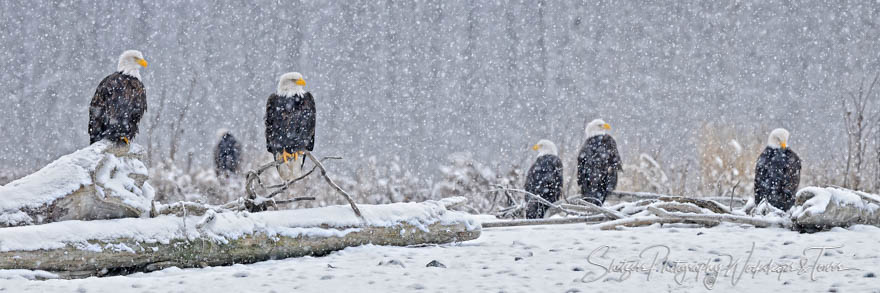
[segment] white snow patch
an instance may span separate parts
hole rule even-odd
[[[120,252],[124,252],[135,253],[135,251],[125,244],[123,243],[120,243],[116,244],[106,244],[103,249],[108,249],[111,251]]]
[[[810,192],[815,195],[802,205],[796,207],[792,212],[792,217],[796,218],[804,214],[816,215],[824,213],[829,204],[833,202],[837,206],[849,205],[861,210],[867,209],[874,211],[878,208],[876,204],[865,204],[859,195],[849,190],[831,187],[822,188],[820,187],[807,187],[800,190],[798,194],[805,192]],[[861,194],[869,197],[874,195],[858,192]]]
[[[49,272],[38,270],[30,270],[15,269],[11,270],[0,270],[0,279],[11,280],[33,280],[56,279],[60,277],[55,274]]]
[[[10,226],[29,225],[33,223],[33,218],[21,211],[13,211],[8,213],[0,213],[0,224],[4,224]]]

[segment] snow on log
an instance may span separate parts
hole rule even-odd
[[[0,228],[0,270],[19,269],[46,271],[67,278],[110,275],[152,271],[174,266],[184,268],[234,264],[311,255],[322,255],[348,247],[369,244],[402,246],[432,243],[445,243],[470,240],[479,238],[481,227],[476,217],[446,208],[460,203],[465,198],[458,197],[420,203],[399,203],[383,205],[359,205],[364,219],[358,218],[349,206],[333,206],[311,209],[268,211],[257,213],[239,212],[209,213],[202,217],[192,216],[185,218],[165,215],[154,218],[132,218],[91,221],[65,221],[42,225]]]
[[[880,196],[838,187],[807,187],[802,189],[797,193],[795,206],[790,213],[796,229],[804,231],[811,231],[828,229],[834,227],[845,227],[856,224],[863,224],[880,226]]]
[[[147,181],[148,177],[148,170],[142,162],[143,148],[135,144],[118,146],[108,141],[99,141],[85,148],[61,157],[40,170],[27,176],[0,187],[0,227],[40,224],[68,220],[89,220],[147,216],[154,191]]]

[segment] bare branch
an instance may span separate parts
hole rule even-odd
[[[584,199],[576,199],[574,202],[578,205],[566,204],[559,205],[569,209],[578,210],[574,208],[579,208],[580,210],[595,213],[599,213],[604,215],[609,218],[614,219],[618,219],[626,217],[621,213],[604,208],[583,200]]]
[[[647,226],[655,224],[697,224],[709,227],[715,226],[719,222],[711,221],[694,221],[682,219],[672,218],[648,217],[631,217],[602,223],[592,226],[601,230],[614,230],[620,227],[636,227]]]
[[[594,216],[560,218],[544,219],[525,219],[505,221],[486,222],[482,223],[482,228],[489,228],[510,227],[519,226],[542,225],[573,224],[571,223],[598,223],[607,220],[607,218],[601,215],[592,215]]]
[[[328,177],[326,173],[326,170],[320,160],[316,159],[309,151],[305,151],[305,155],[320,169],[321,175],[325,178],[326,182],[330,185],[347,200],[355,214],[364,221],[364,218],[361,213],[357,206],[350,195],[341,188]]]

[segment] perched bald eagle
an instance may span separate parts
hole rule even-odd
[[[218,176],[223,175],[229,175],[237,173],[239,170],[240,158],[242,150],[240,145],[232,134],[227,129],[221,129],[218,133],[219,140],[214,152],[215,171]]]
[[[304,90],[306,83],[300,73],[296,72],[282,74],[279,80],[277,91],[268,98],[265,118],[267,150],[272,153],[276,160],[280,160],[287,164],[291,174],[282,174],[285,180],[289,180],[301,170],[303,162],[302,152],[314,150],[316,118],[316,107],[312,95]],[[292,156],[294,163],[287,163]]]
[[[599,119],[595,119],[587,125],[585,130],[587,138],[582,147],[578,156],[577,181],[581,189],[582,195],[586,201],[593,203],[600,206],[604,203],[606,196],[616,188],[618,173],[622,168],[621,161],[615,140],[605,131],[610,130],[610,125]]]
[[[557,149],[554,143],[548,140],[540,140],[537,144],[533,146],[533,150],[538,151],[538,156],[535,162],[528,171],[525,184],[525,190],[546,200],[552,203],[558,200],[559,196],[562,195],[563,181],[563,165],[557,154]],[[545,211],[550,207],[538,201],[530,198],[527,204],[527,208],[526,217],[530,219],[543,218]]]
[[[146,93],[143,84],[140,80],[139,69],[148,65],[141,52],[134,50],[122,52],[118,61],[117,71],[104,78],[98,86],[90,104],[89,113],[89,128],[90,144],[106,138],[117,143],[122,142],[129,143],[138,132],[138,123],[147,109]]]
[[[790,135],[787,130],[780,128],[772,131],[768,138],[767,146],[757,160],[755,178],[755,203],[759,204],[766,199],[770,205],[785,211],[793,206],[795,199],[795,195],[799,184],[801,165],[800,159],[795,152],[788,148],[788,140]]]

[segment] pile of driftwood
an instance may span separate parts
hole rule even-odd
[[[483,223],[483,228],[554,224],[585,223],[602,230],[612,230],[624,227],[635,227],[659,224],[686,224],[712,227],[724,222],[749,225],[760,228],[769,227],[778,227],[801,231],[814,232],[836,227],[845,227],[856,224],[880,225],[880,205],[880,201],[878,196],[833,186],[824,188],[810,187],[802,189],[797,195],[796,206],[787,212],[776,209],[765,202],[757,203],[735,198],[695,198],[644,193],[616,192],[610,196],[609,201],[619,201],[619,203],[603,207],[585,201],[576,196],[567,198],[551,203],[525,191],[508,189],[500,192],[519,192],[550,207],[545,214],[545,219],[521,219],[525,212],[525,203],[520,203],[500,211],[496,216],[500,218],[512,218],[512,220]]]

